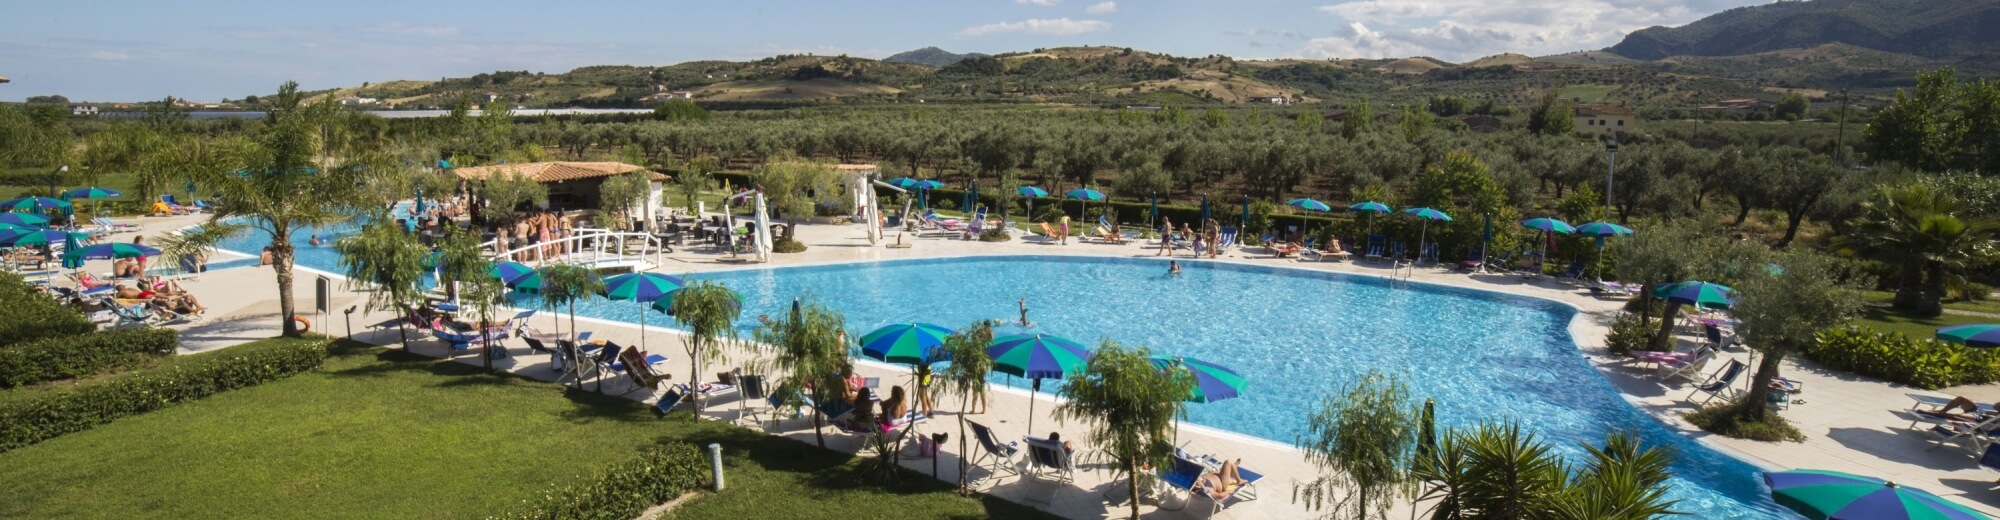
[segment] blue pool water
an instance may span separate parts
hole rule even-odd
[[[1669,446],[1680,453],[1671,494],[1693,518],[1765,518],[1781,516],[1756,479],[1754,467],[1699,445],[1638,412],[1580,355],[1567,331],[1574,309],[1547,301],[1472,290],[1429,286],[1393,287],[1378,279],[1292,269],[1185,261],[1181,277],[1167,277],[1163,260],[1020,256],[892,261],[697,274],[745,295],[747,308],[737,326],[748,333],[759,315],[784,316],[792,297],[799,295],[845,313],[851,337],[890,323],[926,321],[957,328],[976,320],[997,318],[1009,324],[995,333],[1037,332],[1067,337],[1092,345],[1102,340],[1145,346],[1160,354],[1197,357],[1234,368],[1252,381],[1243,399],[1190,405],[1190,422],[1289,444],[1306,429],[1306,417],[1319,401],[1372,369],[1401,374],[1417,397],[1435,397],[1440,426],[1463,426],[1489,421],[1516,421],[1576,461],[1586,455],[1577,443],[1601,443],[1609,432],[1624,431],[1640,436],[1648,445]],[[633,302],[595,300],[578,306],[579,315],[637,323],[641,307]],[[300,265],[337,272],[337,258],[327,249],[301,248]],[[1026,330],[1014,324],[1017,299],[1027,298],[1035,326]],[[242,251],[260,250],[263,239],[243,236],[227,248]],[[649,325],[671,324],[666,316],[647,310]],[[995,381],[1022,387],[1024,382],[999,376]]]

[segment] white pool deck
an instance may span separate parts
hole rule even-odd
[[[1926,432],[1908,429],[1906,392],[1967,396],[1986,403],[2000,398],[2000,385],[1979,385],[1928,392],[1787,360],[1785,375],[1805,382],[1804,400],[1782,413],[1809,436],[1803,443],[1770,443],[1729,439],[1706,434],[1678,419],[1695,406],[1684,399],[1692,391],[1690,382],[1659,383],[1650,373],[1609,355],[1602,346],[1608,323],[1620,302],[1598,299],[1570,286],[1549,280],[1525,281],[1515,276],[1452,274],[1436,268],[1417,268],[1413,281],[1545,298],[1578,308],[1570,329],[1583,355],[1637,408],[1709,446],[1768,469],[1817,468],[1876,476],[1935,492],[1989,514],[2000,515],[2000,493],[1993,490],[1996,474],[1977,467],[1974,456],[1955,446],[1933,447]],[[676,275],[718,270],[912,258],[1012,254],[1153,257],[1157,251],[1140,244],[1046,243],[1035,237],[1019,237],[1005,244],[904,236],[905,250],[869,244],[859,225],[801,225],[797,235],[810,249],[801,254],[776,254],[768,265],[722,262],[726,255],[702,246],[677,247],[656,270]],[[210,309],[206,320],[182,326],[185,352],[211,350],[275,335],[278,329],[276,283],[268,267],[217,271],[184,283]],[[1191,425],[1180,430],[1188,451],[1244,460],[1244,465],[1268,475],[1259,486],[1262,499],[1230,505],[1217,518],[1305,518],[1319,515],[1291,501],[1293,482],[1314,479],[1319,473],[1291,446]],[[1125,516],[1123,484],[1110,469],[1086,462],[1072,485],[1056,485],[1007,475],[982,481],[980,490],[1072,519]],[[990,426],[1005,440],[1027,435],[1028,393],[995,386],[988,413],[967,417]],[[1374,264],[1273,258],[1260,247],[1229,251],[1216,261],[1382,276],[1389,270]],[[941,480],[956,480],[956,398],[939,400],[937,418],[919,427],[923,431],[951,433],[941,464]],[[649,327],[648,350],[670,356],[673,381],[683,381],[689,370],[677,331]],[[518,342],[509,342],[512,357],[495,363],[526,377],[554,380],[546,355],[534,354]],[[1056,430],[1082,446],[1086,437],[1082,424],[1060,424],[1049,414],[1055,398],[1037,395],[1035,434]],[[635,326],[579,318],[580,328],[623,345],[638,346],[641,334]],[[1180,496],[1141,500],[1146,518],[1204,517],[1200,504],[1177,512]],[[366,296],[338,287],[332,316],[314,328],[334,335],[347,333],[340,310],[363,302]],[[357,311],[352,318],[357,338],[380,344],[396,344],[395,331],[372,335],[358,328],[393,317],[383,312]],[[130,220],[151,234],[196,223],[201,215]],[[906,368],[862,362],[862,375],[884,377],[884,386],[909,382]],[[738,401],[732,393],[716,397],[704,416],[722,420],[737,419]],[[295,289],[300,311],[311,313],[313,273],[301,269]],[[792,420],[773,432],[806,442],[814,442],[810,422]],[[852,452],[861,444],[854,437],[828,432],[828,447]],[[716,372],[746,363],[752,354],[738,351],[724,364],[704,367],[706,381]],[[435,341],[413,342],[413,351],[442,357],[445,348]],[[558,329],[554,313],[543,312],[532,321],[543,332]],[[930,459],[905,459],[919,473],[930,473]],[[607,391],[620,392],[632,388],[626,379],[606,382]],[[622,395],[651,402],[659,392],[639,391]],[[1390,515],[1404,518],[1414,511],[1410,504],[1399,504]],[[459,362],[479,364],[475,353],[458,352]],[[1741,348],[1728,355],[1748,361]],[[109,271],[95,261],[90,269]],[[112,239],[130,240],[129,232]]]

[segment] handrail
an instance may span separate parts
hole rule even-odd
[[[666,250],[664,241],[658,237],[645,232],[626,232],[597,228],[575,228],[569,236],[522,246],[493,254],[492,259],[512,258],[521,253],[533,252],[534,257],[531,261],[540,264],[552,259],[566,259],[585,251],[584,241],[590,240],[594,241],[589,251],[593,262],[603,259],[609,245],[615,244],[617,251],[613,253],[615,258],[625,258],[635,256],[625,254],[627,239],[633,237],[642,238],[654,254],[653,266],[661,265],[661,256]],[[566,254],[550,256],[542,252],[547,246],[558,245],[567,245],[572,243],[576,244]],[[643,253],[636,257],[643,258]]]

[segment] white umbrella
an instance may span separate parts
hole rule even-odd
[[[768,262],[773,248],[773,239],[770,235],[770,226],[768,218],[765,196],[761,192],[756,194],[754,206],[755,210],[755,224],[757,228],[753,235],[756,239],[755,248],[760,262]]]

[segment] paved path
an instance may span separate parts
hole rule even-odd
[[[1687,434],[1759,466],[1774,469],[1801,467],[1832,469],[1881,476],[1950,496],[1987,513],[2000,514],[2000,496],[1987,489],[1993,476],[1976,468],[1970,455],[1950,447],[1930,450],[1921,433],[1907,430],[1908,419],[1896,412],[1907,405],[1903,387],[1788,361],[1786,375],[1806,381],[1805,403],[1783,412],[1811,438],[1805,443],[1765,443],[1718,438],[1692,429],[1677,417],[1694,407],[1685,401],[1689,383],[1663,384],[1603,350],[1603,338],[1620,302],[1600,300],[1560,283],[1494,275],[1468,276],[1417,268],[1415,281],[1536,296],[1572,305],[1581,310],[1569,328],[1581,351],[1635,406]],[[1155,252],[1135,244],[1109,245],[1094,243],[1049,244],[1028,237],[1001,244],[906,236],[907,250],[868,245],[859,226],[801,226],[797,236],[811,247],[805,254],[775,255],[770,265],[777,266],[975,254],[1032,254],[1150,256]],[[1318,473],[1288,446],[1190,425],[1181,430],[1190,451],[1246,460],[1246,464],[1271,476],[1261,485],[1263,499],[1235,505],[1220,515],[1225,518],[1298,518],[1312,515],[1290,500],[1292,482],[1310,480]],[[211,273],[191,286],[212,309],[209,321],[188,328],[199,350],[276,331],[274,284],[269,268],[246,268]],[[1074,486],[1049,485],[1008,477],[985,480],[981,489],[998,496],[1028,503],[1070,518],[1099,518],[1118,513],[1123,496],[1110,469],[1087,464]],[[1018,390],[995,387],[990,412],[970,418],[992,426],[1003,439],[1017,439],[1024,434],[1029,396]],[[1382,276],[1388,270],[1365,264],[1274,259],[1256,247],[1230,253],[1217,260]],[[676,274],[746,268],[704,247],[693,245],[668,256],[660,271]],[[529,377],[554,380],[548,357],[517,346],[499,366]],[[583,328],[620,344],[637,345],[639,332],[635,326],[590,320]],[[653,351],[683,360],[676,330],[650,327],[648,340]],[[938,419],[922,426],[925,431],[947,431],[958,437],[951,399],[945,399]],[[717,398],[705,417],[736,421],[739,404],[732,395]],[[1038,435],[1055,428],[1071,440],[1085,438],[1079,425],[1061,425],[1045,414],[1035,421]],[[1944,390],[1933,395],[1961,394],[1988,401],[2000,397],[2000,384]],[[902,368],[864,362],[861,372],[892,382],[908,377]],[[771,431],[812,443],[809,423],[789,420]],[[635,399],[654,400],[658,391],[632,391],[628,381],[606,382],[606,389]],[[755,360],[755,354],[738,352],[726,364],[704,368],[707,375]],[[854,452],[860,442],[844,435],[828,434],[830,447]],[[1142,501],[1148,517],[1178,517],[1180,512],[1158,511],[1158,500]],[[380,312],[356,312],[354,324],[372,323],[392,317]],[[431,355],[448,355],[436,342],[418,342],[411,349]],[[363,334],[360,339],[385,344],[395,342],[395,333]],[[557,329],[554,317],[544,313],[533,320],[544,331]],[[336,309],[360,301],[360,296],[342,289]],[[953,481],[953,460],[947,452],[940,478]],[[684,360],[670,367],[676,382],[689,373]],[[1037,412],[1046,414],[1054,398],[1038,395]],[[928,474],[930,462],[916,459],[908,465]],[[461,362],[478,363],[477,357],[460,351],[456,356]],[[1396,508],[1394,517],[1411,514],[1410,505]],[[307,289],[311,275],[300,274],[300,289]],[[341,327],[321,328],[339,334]]]

